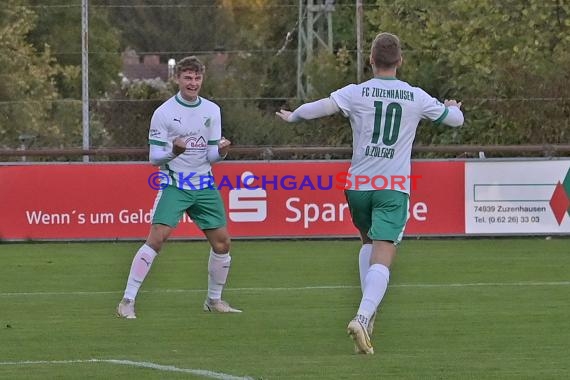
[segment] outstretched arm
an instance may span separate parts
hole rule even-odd
[[[332,115],[340,110],[336,103],[331,98],[324,98],[313,102],[307,103],[300,106],[293,112],[283,109],[275,114],[285,121],[290,122],[297,122],[303,120],[309,120]]]
[[[464,121],[464,117],[462,112],[460,109],[462,103],[455,100],[445,100],[444,103],[448,110],[448,112],[444,119],[441,122],[446,125],[453,127],[457,127],[463,125]]]

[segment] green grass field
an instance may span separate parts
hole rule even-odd
[[[346,335],[346,325],[356,311],[360,298],[357,257],[359,245],[358,241],[234,241],[232,269],[224,297],[245,313],[232,315],[208,314],[201,309],[206,287],[207,244],[200,242],[170,242],[157,260],[137,299],[137,320],[122,320],[115,317],[114,308],[122,295],[131,260],[140,243],[58,243],[0,244],[0,379],[92,379],[125,378],[148,379],[234,379],[246,377],[257,379],[564,379],[570,378],[570,239],[527,239],[461,240],[406,240],[400,249],[373,338],[376,354],[371,356],[354,355],[352,342]]]

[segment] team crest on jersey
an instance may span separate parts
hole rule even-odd
[[[211,118],[207,117],[204,117],[205,121],[204,119],[204,125],[206,128],[210,127],[211,123]]]

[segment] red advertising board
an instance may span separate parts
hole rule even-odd
[[[74,164],[10,165],[0,166],[0,240],[143,239],[147,236],[156,190],[149,185],[149,178],[158,170],[149,164],[135,163],[115,164]],[[229,230],[233,237],[253,238],[262,237],[343,237],[358,236],[351,222],[339,175],[346,172],[350,163],[343,161],[277,161],[272,163],[256,162],[226,162],[215,166],[214,174],[226,206]],[[464,162],[413,162],[412,173],[417,178],[410,202],[410,217],[406,230],[407,235],[459,235],[465,233],[464,194]],[[173,233],[172,238],[202,238],[202,234],[188,218],[184,218]]]

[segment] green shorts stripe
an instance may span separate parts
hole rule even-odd
[[[174,186],[168,186],[159,192],[155,201],[152,224],[163,224],[172,227],[176,227],[185,212],[201,230],[220,228],[226,226],[225,207],[218,190],[209,188],[197,190],[188,190],[180,189]]]
[[[374,190],[366,191],[346,190],[345,193],[354,225],[362,232],[367,234],[373,240],[381,240],[394,242],[394,244],[398,244],[402,239],[405,226],[409,216],[409,195],[402,192],[391,190]]]

